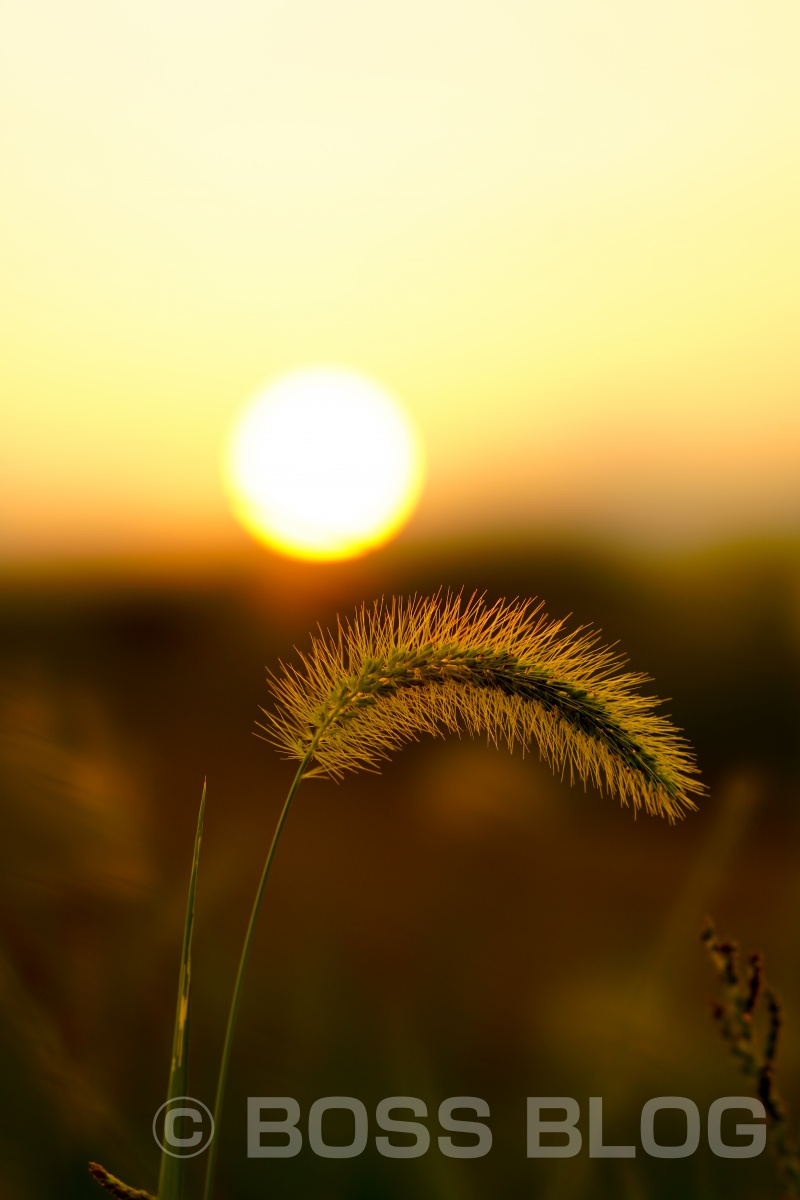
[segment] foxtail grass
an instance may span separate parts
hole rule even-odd
[[[704,793],[690,746],[670,722],[655,711],[659,701],[640,692],[648,677],[623,670],[623,659],[613,648],[601,645],[598,634],[586,628],[567,633],[562,620],[550,620],[532,600],[486,604],[482,598],[438,594],[432,597],[380,600],[313,638],[310,650],[269,678],[276,708],[265,713],[259,729],[285,756],[298,764],[278,819],[255,896],[238,965],[223,1043],[213,1114],[215,1133],[207,1154],[204,1200],[212,1200],[222,1112],[235,1029],[256,923],[279,840],[300,782],[319,775],[339,780],[347,771],[376,770],[391,753],[422,735],[468,734],[486,736],[491,743],[537,752],[560,776],[616,795],[622,804],[674,821],[697,807],[694,798]],[[168,1098],[185,1087],[191,935],[200,823],[190,892]],[[182,1185],[178,1170],[163,1160],[157,1200],[177,1200]],[[117,1195],[147,1195],[130,1190]]]
[[[279,817],[251,911],[229,1013],[213,1112],[217,1135],[209,1150],[204,1200],[212,1200],[220,1125],[233,1037],[254,930],[276,849],[297,789],[304,779],[321,776],[339,779],[347,771],[374,770],[394,751],[423,734],[470,733],[526,751],[535,746],[555,771],[617,795],[621,802],[674,821],[697,806],[692,797],[704,792],[689,745],[669,721],[655,712],[658,700],[639,694],[646,675],[621,671],[622,657],[611,648],[599,645],[599,635],[585,628],[566,633],[563,620],[548,620],[539,604],[529,601],[485,605],[483,598],[439,595],[363,605],[349,622],[340,619],[335,630],[313,638],[310,651],[268,678],[277,707],[263,711],[262,734],[298,766]]]
[[[261,729],[287,756],[304,762],[303,778],[322,774],[339,778],[346,770],[375,769],[391,752],[423,733],[441,735],[448,732],[486,735],[490,741],[529,750],[534,744],[554,770],[617,795],[622,802],[672,820],[697,807],[691,797],[702,792],[690,748],[668,721],[654,712],[658,701],[638,693],[647,676],[620,671],[622,658],[588,630],[565,633],[562,620],[548,620],[541,607],[530,602],[485,604],[481,598],[437,597],[379,602],[359,610],[351,622],[340,622],[335,633],[315,637],[299,668],[289,665],[270,679],[278,711],[266,714]]]

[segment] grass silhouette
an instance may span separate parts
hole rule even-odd
[[[744,970],[741,965],[738,943],[719,939],[711,920],[707,919],[700,936],[716,970],[723,998],[714,1002],[712,1010],[722,1038],[764,1106],[768,1121],[768,1136],[778,1167],[791,1197],[800,1197],[800,1157],[796,1140],[791,1134],[785,1105],[775,1086],[774,1076],[781,1029],[783,1024],[783,1008],[778,996],[764,981],[762,956],[757,952],[750,955]],[[754,1023],[760,1007],[766,1010],[766,1029],[760,1037]]]

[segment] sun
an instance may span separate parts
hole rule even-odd
[[[234,426],[224,457],[223,476],[235,515],[251,534],[274,549],[291,557],[323,560],[348,559],[365,553],[388,541],[407,522],[419,499],[423,476],[423,454],[419,438],[397,401],[374,382],[358,374],[336,367],[303,369],[275,380],[251,400]]]

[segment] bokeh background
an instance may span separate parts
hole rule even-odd
[[[637,1143],[640,1107],[654,1095],[685,1095],[700,1105],[746,1089],[708,1014],[714,979],[697,937],[706,912],[747,949],[760,948],[787,1013],[777,1083],[800,1115],[800,1011],[798,758],[800,637],[800,364],[797,353],[800,183],[797,8],[787,3],[632,4],[405,3],[72,4],[12,3],[2,44],[3,259],[0,474],[0,1082],[0,1192],[12,1200],[100,1195],[85,1169],[91,1157],[138,1186],[155,1188],[158,1157],[149,1126],[165,1090],[185,893],[200,791],[209,782],[198,904],[191,1093],[209,1101],[245,916],[291,768],[253,734],[271,669],[317,626],[375,596],[447,588],[544,599],[550,614],[597,626],[643,671],[696,748],[709,793],[697,812],[675,828],[553,779],[538,762],[458,739],[412,745],[379,775],[308,785],[291,817],[271,881],[241,1017],[229,1094],[219,1195],[479,1200],[496,1194],[620,1198],[781,1196],[772,1162],[717,1159],[537,1162],[525,1158],[526,1095],[604,1096],[609,1140]],[[427,446],[428,482],[417,514],[397,541],[366,558],[339,564],[290,563],[251,543],[229,513],[219,476],[221,448],[241,404],[276,373],[329,362],[371,374],[404,402]],[[479,1162],[383,1160],[372,1147],[356,1160],[246,1161],[244,1097],[271,1094],[298,1098],[420,1096],[433,1116],[442,1098],[470,1093],[490,1102],[494,1148]]]

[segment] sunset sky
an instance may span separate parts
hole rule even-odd
[[[566,526],[658,544],[800,529],[800,155],[800,6],[789,2],[512,2],[237,0],[230,4],[155,0],[11,0],[0,46],[0,150],[3,166],[0,494],[0,562],[157,549],[226,550],[246,539],[231,516],[219,473],[223,446],[239,409],[265,382],[294,368],[331,364],[366,373],[404,403],[426,446],[427,484],[408,536],[448,535],[473,528]]]

